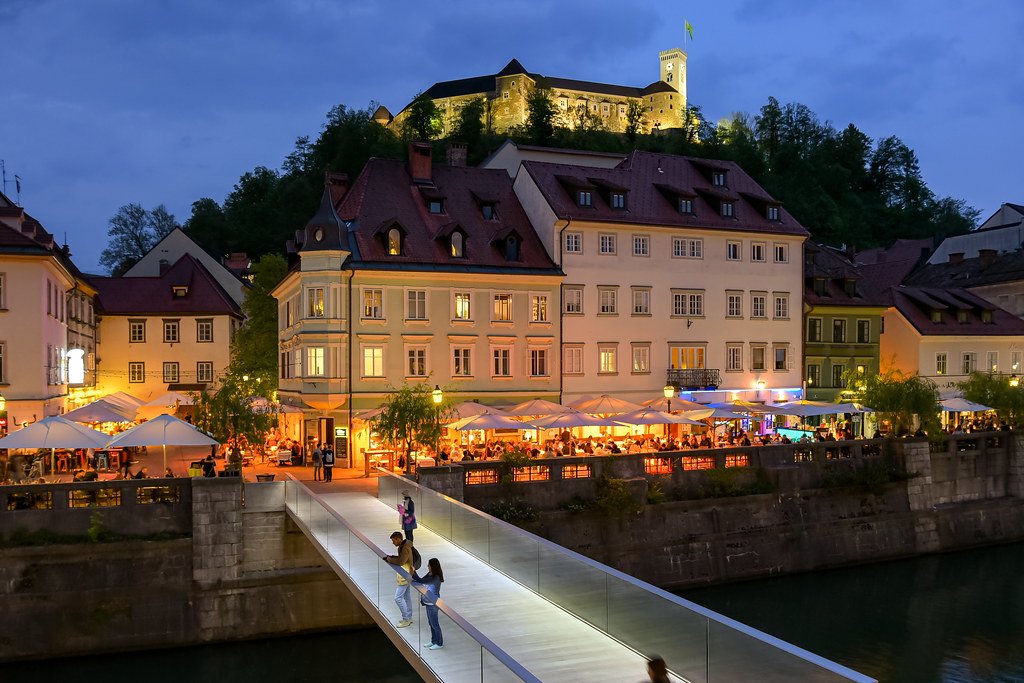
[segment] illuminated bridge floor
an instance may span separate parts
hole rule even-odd
[[[442,599],[476,628],[543,681],[601,681],[632,682],[646,680],[645,658],[588,624],[542,598],[421,525],[415,532],[415,544],[424,559],[421,573],[425,573],[428,558],[439,558],[446,578],[442,588]],[[409,648],[402,653],[416,666],[413,653],[421,652],[422,659],[441,681],[481,681],[481,648],[441,614],[446,647],[435,652],[422,649],[430,640],[429,630],[422,608],[418,606],[418,593],[413,593],[414,625],[400,630],[393,625],[401,617],[393,598],[395,584],[393,571],[375,573],[367,566],[363,571],[365,577],[364,594],[377,590],[383,616],[370,614],[382,622],[385,617],[390,623],[381,625],[394,642],[397,636]],[[388,536],[398,528],[398,512],[372,496],[362,493],[324,493],[321,499],[387,553],[395,553]],[[515,680],[510,677],[484,675],[484,680]]]

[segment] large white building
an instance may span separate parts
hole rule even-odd
[[[652,398],[669,382],[697,400],[786,400],[801,392],[802,245],[809,233],[775,200],[734,163],[635,151],[613,169],[524,160],[516,173],[514,188],[543,244],[566,275],[562,288],[562,398],[566,403],[582,396],[612,392],[627,399]],[[511,167],[505,158],[500,167]]]

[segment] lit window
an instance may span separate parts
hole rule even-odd
[[[987,367],[988,371],[994,373],[998,372],[999,368],[998,353],[997,351],[988,351],[987,354]]]
[[[617,349],[613,346],[599,346],[599,374],[613,374],[617,373]]]
[[[363,354],[362,377],[384,377],[383,357],[384,349],[382,346],[363,346]]]
[[[383,319],[383,290],[378,288],[363,290],[363,317],[367,319]]]
[[[388,233],[388,251],[389,255],[400,255],[402,252],[402,241],[401,232],[396,228],[391,228]]]
[[[180,375],[179,370],[179,364],[176,362],[165,362],[163,365],[163,381],[166,383],[175,383],[179,382]]]
[[[423,347],[411,347],[407,349],[407,377],[423,377],[427,376],[427,349]]]
[[[325,349],[322,347],[308,347],[306,357],[306,376],[315,377],[321,377],[325,375],[324,368]]]
[[[456,292],[454,296],[454,318],[458,320],[472,320],[471,292]]]
[[[493,301],[493,309],[492,320],[495,321],[505,322],[512,321],[512,294],[495,294]]]
[[[462,233],[457,231],[452,233],[450,241],[450,252],[452,257],[460,258],[464,256],[464,239]]]
[[[943,352],[944,353],[936,353],[935,359],[936,375],[947,375],[948,363],[947,354]]]
[[[325,314],[324,301],[324,288],[309,288],[307,291],[307,305],[306,318],[323,318]]]
[[[531,298],[531,322],[549,322],[548,309],[548,295],[533,295]]]
[[[806,374],[808,387],[820,385],[821,379],[821,366],[816,364],[807,365],[807,372]]]
[[[701,346],[670,346],[670,367],[673,369],[701,369],[705,368],[705,347]]]

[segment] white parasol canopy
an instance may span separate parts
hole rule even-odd
[[[25,448],[51,448],[51,472],[55,472],[55,448],[103,448],[109,438],[106,434],[89,428],[60,416],[53,416],[44,418],[10,434],[0,440],[0,448],[8,449]]]
[[[614,397],[607,394],[606,394],[587,400],[579,400],[569,406],[581,412],[593,414],[618,414],[636,410],[642,407],[638,404]]]
[[[163,465],[166,470],[166,449],[167,445],[178,446],[206,446],[219,444],[216,440],[208,436],[189,423],[172,416],[164,414],[142,423],[113,437],[107,445],[111,448],[120,447],[163,446]]]
[[[188,395],[172,391],[164,394],[141,406],[137,410],[137,415],[142,418],[150,419],[161,414],[170,414],[180,405],[193,405],[193,399]]]
[[[123,391],[117,391],[103,397],[103,400],[131,409],[132,412],[139,407],[145,404],[145,401]]]
[[[752,413],[778,413],[779,411],[773,406],[760,403],[737,399],[732,401],[709,403],[709,407],[720,409],[737,413],[741,412]]]
[[[576,410],[571,410],[564,413],[533,419],[532,423],[538,427],[546,429],[557,429],[590,426],[620,426],[612,417],[599,417]]]
[[[479,414],[466,417],[455,422],[451,425],[458,431],[473,430],[512,429],[522,430],[535,428],[533,425],[517,420],[509,416],[499,413],[484,412]]]
[[[505,414],[515,416],[546,416],[559,414],[567,412],[571,410],[569,407],[543,399],[534,399],[516,405],[505,411]]]
[[[448,414],[450,421],[454,421],[481,414],[503,415],[507,414],[501,409],[471,401],[466,401],[454,404]]]
[[[642,406],[654,408],[659,411],[672,412],[698,410],[707,408],[707,406],[696,402],[681,398],[676,398],[668,399],[663,396],[643,402]]]
[[[874,409],[855,402],[837,404],[840,410],[837,412],[846,413],[872,413],[876,412]]]
[[[773,405],[777,412],[787,415],[808,416],[833,415],[850,411],[842,410],[844,405],[804,399]]]
[[[969,401],[961,397],[945,399],[939,402],[943,412],[983,412],[993,410],[993,408],[980,404]]]
[[[108,401],[104,399],[100,399],[87,405],[67,413],[62,417],[77,422],[133,422],[135,409]]]
[[[678,415],[656,410],[652,408],[643,408],[632,412],[615,416],[613,419],[617,422],[625,424],[638,425],[665,424],[682,424],[699,425],[704,424],[696,420]]]

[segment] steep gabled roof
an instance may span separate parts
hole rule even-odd
[[[957,262],[928,263],[905,279],[905,284],[920,287],[949,287],[970,288],[1001,283],[1024,282],[1024,250],[987,257],[968,258]]]
[[[97,290],[97,312],[109,315],[222,314],[241,317],[241,309],[198,260],[186,253],[161,276],[115,277],[90,276],[89,280]],[[188,287],[185,296],[175,296],[173,287]]]
[[[804,301],[810,305],[849,306],[858,306],[883,305],[868,299],[863,290],[862,275],[856,264],[851,261],[845,254],[831,247],[807,242],[805,246],[804,274],[805,278]],[[847,289],[846,283],[851,280],[855,283],[852,295]],[[815,289],[815,281],[822,281],[824,286],[821,290]]]
[[[887,291],[892,306],[922,335],[943,336],[1015,336],[1024,335],[1024,320],[963,289],[938,289],[911,287],[900,285]],[[932,321],[932,311],[940,311],[941,322]]]

